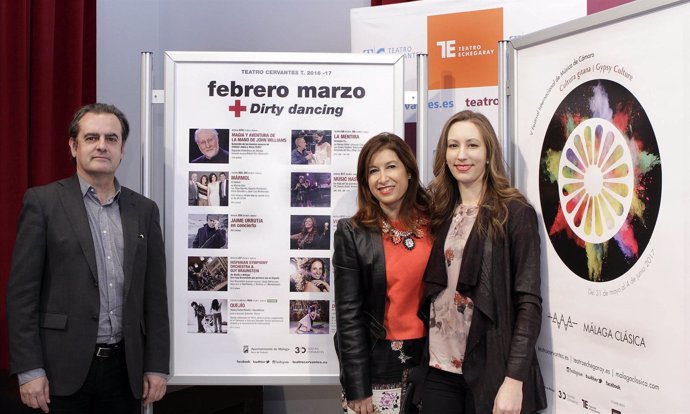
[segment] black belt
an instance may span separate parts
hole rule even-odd
[[[95,357],[108,358],[114,356],[122,349],[123,342],[122,341],[115,344],[96,344],[95,351]]]

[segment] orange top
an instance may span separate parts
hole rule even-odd
[[[403,243],[394,244],[387,235],[383,235],[383,241],[386,269],[387,293],[384,320],[384,325],[387,331],[387,340],[401,340],[421,338],[425,335],[423,322],[418,318],[417,313],[423,291],[423,276],[433,243],[429,234],[429,227],[424,226],[424,237],[420,238],[412,237],[416,245],[412,250],[408,250]],[[391,222],[392,226],[397,228],[398,222]]]

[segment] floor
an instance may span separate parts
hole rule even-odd
[[[153,406],[153,414],[263,414],[263,386],[204,386],[180,387],[170,387],[165,398]],[[8,372],[0,369],[0,413],[9,414],[40,413],[40,410],[34,410],[22,405],[20,398],[16,378],[8,376]]]

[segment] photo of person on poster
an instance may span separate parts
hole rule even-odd
[[[307,144],[305,136],[300,135],[293,140],[294,144],[293,149],[291,153],[291,164],[305,165],[310,163],[313,159],[313,154],[311,150],[307,149]]]
[[[219,188],[220,206],[228,206],[229,184],[228,175],[224,172],[219,173]]]
[[[222,316],[228,311],[227,299],[210,298],[212,299],[202,299],[196,298],[190,304],[189,310],[187,314],[187,333],[216,333],[227,334],[227,323]]]
[[[223,148],[228,148],[229,140],[229,131],[226,129],[190,129],[189,159],[191,163],[222,163],[227,164],[229,161],[229,151]]]
[[[330,260],[327,258],[306,258],[302,257],[296,258],[292,257],[290,261],[294,268],[290,283],[290,291],[295,292],[325,293],[331,290],[329,279]]]
[[[227,291],[228,287],[228,261],[227,257],[208,257],[190,256],[188,259],[188,291]]]
[[[198,197],[197,206],[209,206],[208,197],[208,175],[204,174],[200,176],[199,180],[196,184],[198,191]]]
[[[293,172],[291,175],[291,207],[331,207],[331,173],[319,173]]]
[[[228,218],[226,214],[190,214],[188,220],[188,248],[205,248],[218,249],[227,247],[227,228]]]
[[[291,223],[290,248],[301,250],[311,249],[320,250],[330,250],[330,216],[311,216],[295,215],[291,217]]]
[[[314,153],[313,164],[323,165],[327,165],[331,163],[331,146],[330,142],[331,131],[327,131],[319,130],[312,134],[313,139],[315,148]]]
[[[199,190],[197,185],[198,181],[198,176],[196,172],[191,172],[189,176],[188,187],[188,206],[197,206],[199,199]]]
[[[189,206],[228,206],[228,182],[227,178],[228,174],[226,171],[190,171],[188,185],[188,194]]]
[[[290,300],[290,333],[299,334],[329,334],[329,320],[330,316],[329,307],[329,301],[325,300],[310,301],[306,300]]]

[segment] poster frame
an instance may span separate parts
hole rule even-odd
[[[176,169],[174,162],[176,155],[174,126],[176,118],[175,102],[176,68],[181,64],[235,63],[302,64],[320,64],[389,67],[392,75],[390,81],[395,85],[391,103],[395,107],[392,132],[400,136],[404,135],[403,98],[403,58],[399,55],[379,55],[344,53],[301,53],[279,52],[227,52],[205,51],[166,51],[164,58],[164,87],[165,107],[164,111],[165,189],[164,230],[168,271],[167,275],[171,334],[171,371],[169,385],[263,385],[272,386],[295,385],[339,385],[339,375],[291,375],[237,374],[179,375],[175,375],[175,322],[176,312],[174,300],[173,266],[174,246],[172,239],[176,234],[173,227],[175,211],[175,191],[174,180]]]

